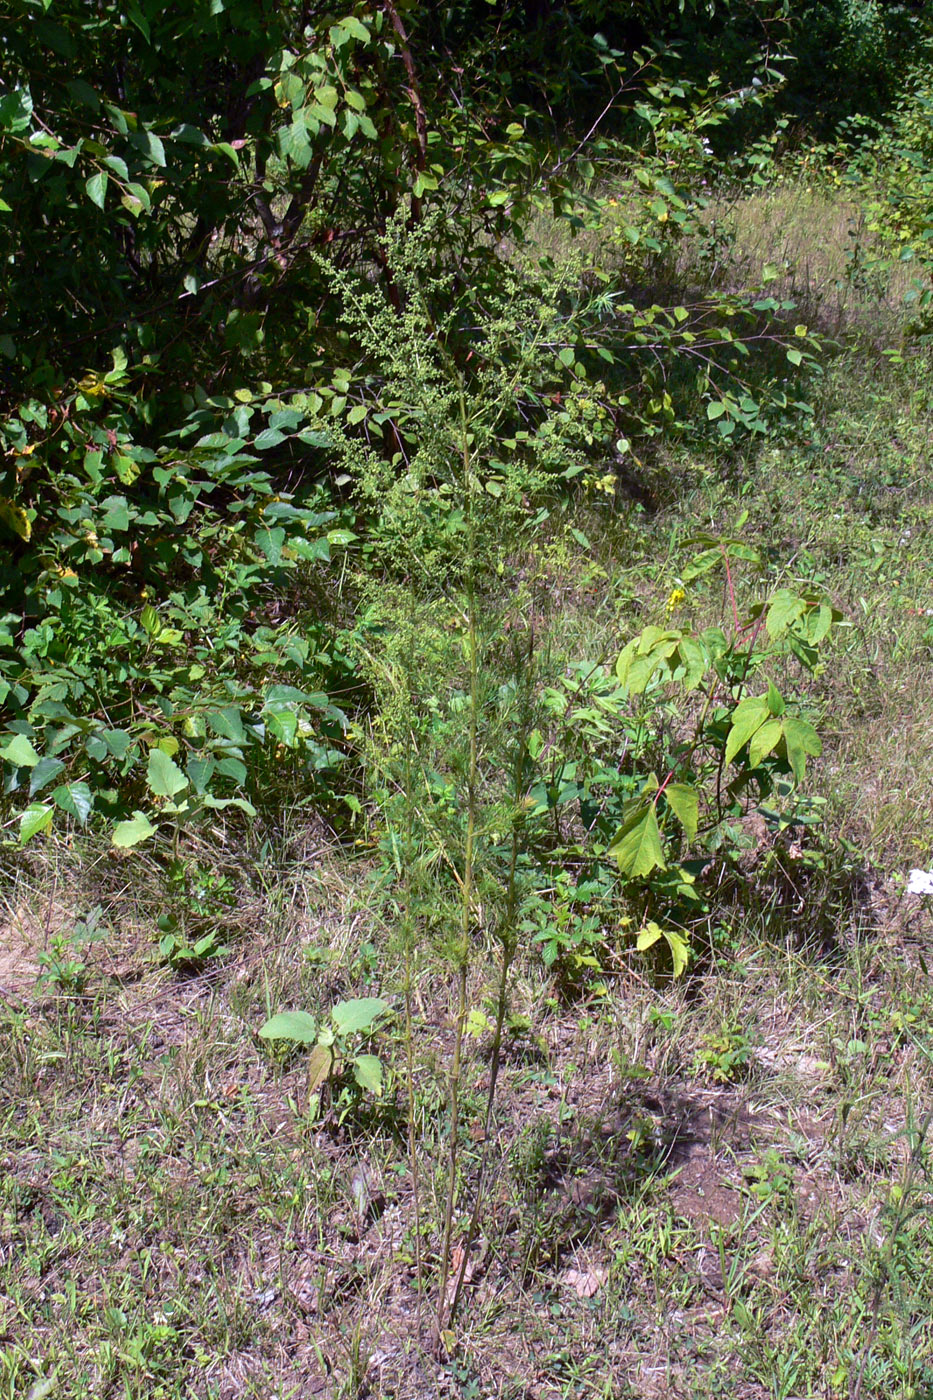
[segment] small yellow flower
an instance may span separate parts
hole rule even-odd
[[[684,588],[678,586],[673,589],[667,601],[666,609],[668,617],[672,616],[685,599],[686,595]]]

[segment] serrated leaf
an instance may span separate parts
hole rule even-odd
[[[619,830],[609,848],[609,853],[617,863],[623,876],[631,879],[649,876],[654,869],[666,869],[654,802],[650,801],[637,808]]]
[[[230,706],[220,710],[212,712],[207,715],[207,721],[211,728],[219,737],[227,739],[236,744],[246,743],[246,736],[242,723],[241,711],[236,707]]]
[[[697,834],[699,805],[697,789],[687,783],[671,783],[664,790],[664,798],[683,828],[688,841],[693,841]]]
[[[730,763],[758,730],[771,716],[766,697],[748,697],[739,704],[733,713],[731,726],[727,740],[725,752],[725,762]]]
[[[368,1031],[372,1026],[378,1016],[390,1010],[389,1004],[380,998],[361,998],[338,1003],[331,1010],[331,1017],[337,1032],[340,1036]]]
[[[257,1033],[261,1038],[273,1040],[279,1039],[302,1044],[314,1044],[318,1033],[318,1025],[314,1016],[304,1011],[299,1010],[278,1013],[267,1020]]]
[[[20,846],[24,845],[37,834],[47,828],[51,823],[55,807],[45,804],[33,803],[20,815],[19,836]]]
[[[253,445],[257,450],[264,450],[275,447],[279,445],[286,440],[286,435],[276,428],[266,428],[255,437]]]
[[[142,812],[137,810],[132,818],[117,823],[114,827],[112,838],[112,845],[122,848],[128,848],[133,847],[156,834],[157,829]]]
[[[17,734],[4,743],[0,744],[0,757],[13,766],[34,768],[40,761],[40,756],[30,741],[26,736]]]
[[[383,1088],[383,1068],[379,1059],[372,1055],[360,1055],[354,1058],[354,1077],[358,1085],[363,1089],[377,1096],[381,1095]]]
[[[807,722],[796,718],[785,718],[783,724],[784,738],[787,757],[797,783],[801,783],[805,775],[807,755],[819,756],[822,751],[821,741],[814,727]]]
[[[150,751],[147,773],[147,785],[155,797],[173,798],[187,787],[187,778],[175,762],[159,748],[155,748]]]

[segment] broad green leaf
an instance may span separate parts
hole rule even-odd
[[[86,181],[86,190],[89,197],[94,204],[103,211],[105,207],[105,199],[108,180],[108,174],[104,171],[98,171]]]
[[[695,840],[698,824],[698,793],[694,787],[685,783],[670,783],[664,790],[664,797],[683,828],[688,841]]]
[[[173,798],[187,787],[187,778],[175,762],[159,748],[155,748],[150,751],[147,773],[147,784],[151,792],[158,797]]]
[[[282,551],[286,541],[286,532],[284,528],[278,527],[272,529],[265,527],[257,530],[255,538],[256,545],[265,557],[274,567],[280,564],[282,557]]]
[[[37,834],[47,828],[51,823],[54,812],[54,806],[38,803],[33,803],[20,815],[19,839],[20,845],[24,845]]]
[[[66,82],[66,88],[80,103],[97,112],[100,108],[100,100],[97,94],[91,86],[83,80],[75,78]]]
[[[767,755],[773,751],[780,741],[784,731],[784,727],[780,719],[774,718],[765,722],[754,734],[749,745],[749,763],[752,768],[757,767]]]
[[[100,736],[110,753],[118,759],[124,759],[134,743],[133,735],[124,730],[105,729],[100,731]]]
[[[104,529],[123,533],[129,529],[130,518],[126,497],[113,495],[106,498],[101,504],[106,508],[101,522]]]
[[[372,1055],[359,1055],[354,1058],[354,1078],[359,1086],[377,1096],[381,1095],[383,1088],[383,1068],[379,1059]]]
[[[290,748],[294,746],[298,731],[298,718],[294,711],[287,709],[277,711],[264,711],[265,720],[269,734],[280,743]]]
[[[331,1016],[337,1033],[342,1036],[347,1034],[363,1032],[369,1030],[380,1015],[390,1010],[389,1004],[380,998],[362,998],[338,1003],[331,1010]]]
[[[702,681],[706,673],[708,663],[706,654],[702,646],[693,636],[686,635],[681,639],[678,649],[680,662],[684,669],[682,684],[687,691],[694,690]]]
[[[769,681],[767,696],[767,702],[770,713],[775,717],[779,717],[784,713],[785,707],[785,703],[779,692],[772,682]]]
[[[279,445],[286,440],[286,435],[275,428],[267,428],[256,436],[253,444],[256,449],[262,451]]]
[[[655,921],[651,921],[639,931],[636,940],[636,947],[638,951],[645,951],[656,944],[663,936],[661,927]]]
[[[112,845],[123,848],[130,848],[155,835],[157,829],[142,812],[137,810],[131,819],[124,820],[116,824],[113,831],[112,840]]]
[[[350,35],[362,43],[369,43],[371,39],[370,32],[360,19],[352,15],[348,15],[341,19],[341,27]]]
[[[623,876],[632,879],[650,875],[654,869],[666,869],[654,801],[649,801],[636,809],[619,830],[609,848],[609,854],[615,859]]]
[[[755,733],[771,716],[766,697],[748,697],[737,706],[732,717],[732,723],[727,740],[725,752],[725,762],[730,764]]]
[[[234,807],[242,811],[248,816],[255,817],[257,813],[255,807],[245,799],[236,797],[224,798],[219,798],[208,792],[202,795],[202,803],[204,807],[217,810],[223,810]]]
[[[822,751],[821,741],[814,727],[807,722],[796,718],[786,718],[783,723],[785,746],[788,760],[797,783],[802,782],[805,775],[807,755],[819,756]]]
[[[146,605],[142,610],[140,617],[140,624],[145,632],[151,637],[157,636],[162,627],[157,610],[151,605]]]
[[[190,756],[186,765],[188,777],[195,792],[200,795],[206,791],[215,770],[216,764],[212,757],[202,758]]]
[[[31,770],[30,774],[29,791],[30,799],[58,776],[65,769],[65,764],[58,758],[51,756],[43,756]]]
[[[295,1043],[313,1044],[317,1037],[318,1025],[314,1016],[307,1012],[298,1010],[278,1013],[267,1020],[260,1029],[258,1033],[261,1038],[287,1040]]]
[[[30,126],[33,110],[33,103],[29,87],[24,87],[5,93],[0,99],[0,128],[15,133],[22,132]]]
[[[240,709],[231,706],[208,714],[207,719],[210,726],[216,734],[237,744],[246,743],[246,734],[243,727]]]
[[[77,820],[83,825],[92,811],[94,803],[94,798],[90,788],[86,783],[78,782],[72,784],[62,785],[52,791],[51,799],[58,808]]]
[[[827,636],[834,621],[839,620],[841,615],[826,604],[822,604],[817,608],[812,609],[805,618],[808,639],[814,646]]]
[[[785,633],[790,625],[799,619],[806,610],[806,601],[786,589],[780,589],[774,595],[769,606],[766,619],[766,626],[768,634],[772,639],[776,639]]]
[[[23,735],[16,735],[4,743],[0,744],[0,757],[13,766],[34,768],[40,761],[40,756],[28,738]]]
[[[245,783],[247,776],[247,769],[245,764],[242,760],[231,755],[227,755],[217,761],[217,771],[222,775],[230,778],[238,785]]]

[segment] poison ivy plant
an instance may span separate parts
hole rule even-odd
[[[734,561],[756,562],[756,554],[738,539],[700,536],[692,542],[701,548],[683,572],[683,582],[692,582],[718,567],[723,570],[733,609],[731,636],[716,628],[699,633],[687,628],[648,626],[625,646],[615,666],[618,683],[639,708],[644,752],[652,746],[653,716],[668,715],[673,704],[681,715],[682,739],[665,749],[669,769],[662,779],[655,771],[642,775],[606,851],[632,889],[653,887],[664,899],[695,899],[696,870],[691,868],[691,856],[718,850],[726,824],[777,795],[792,804],[794,789],[805,781],[808,758],[820,755],[822,744],[804,700],[785,699],[774,681],[761,675],[791,655],[809,673],[820,670],[820,650],[842,615],[818,594],[781,588],[739,616],[732,570]],[[688,945],[682,932],[650,919],[638,936],[638,946],[645,950],[665,938],[677,973],[686,967]]]

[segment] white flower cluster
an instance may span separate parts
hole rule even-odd
[[[926,871],[919,869],[911,869],[906,887],[908,893],[922,896],[933,895],[933,870]]]

